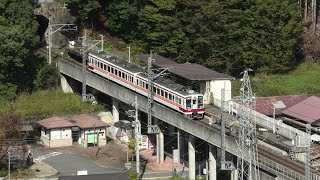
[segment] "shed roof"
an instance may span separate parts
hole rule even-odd
[[[282,112],[284,114],[295,118],[303,121],[307,123],[312,123],[320,119],[320,98],[319,98],[315,96],[312,96],[291,107]]]
[[[168,71],[172,73],[190,80],[224,80],[233,79],[235,78],[231,76],[226,74],[220,73],[211,69],[210,69],[198,64],[188,63],[180,64],[175,62],[171,60],[158,55],[153,55],[152,58],[156,60],[152,63],[155,65],[162,68],[169,68]],[[147,62],[149,55],[147,54],[138,55],[140,59]]]
[[[81,128],[82,129],[88,128],[101,127],[107,127],[108,125],[108,124],[87,114],[81,114],[83,115],[76,116],[71,118],[69,121],[75,125]]]
[[[59,117],[53,116],[55,117],[52,117],[38,121],[37,123],[42,126],[48,129],[58,128],[71,127],[75,126],[75,125],[71,123],[66,120]]]
[[[287,96],[281,96],[263,97],[258,97],[256,100],[256,111],[268,116],[272,116],[273,114],[273,103],[275,103],[277,101],[282,101],[285,105],[286,106],[285,108],[277,109],[276,108],[275,115],[281,114],[284,110],[289,108],[298,103],[308,98],[308,96],[302,95],[289,95]]]

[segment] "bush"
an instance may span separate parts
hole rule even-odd
[[[60,76],[58,70],[54,64],[50,64],[52,65],[45,65],[38,73],[36,79],[34,83],[37,89],[53,89],[58,87],[60,82]]]
[[[128,173],[129,180],[138,180],[138,176],[137,178],[138,174],[134,171],[132,170],[131,169]]]

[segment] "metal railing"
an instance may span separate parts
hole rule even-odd
[[[300,130],[286,124],[285,124],[281,121],[272,118],[253,110],[252,109],[251,114],[256,124],[274,132],[276,132],[280,135],[284,137],[288,138],[292,140],[295,140],[295,145],[298,147],[306,147],[307,137],[308,139],[308,134]],[[225,103],[225,108],[224,108],[228,113],[236,116],[237,117],[239,116],[240,108],[241,110],[241,106],[240,104],[233,101],[227,101],[229,102]],[[214,101],[214,105],[220,107],[221,107],[221,100],[215,98]]]

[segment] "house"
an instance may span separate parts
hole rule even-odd
[[[106,128],[108,124],[87,114],[83,114],[78,116],[73,117],[68,121],[78,127],[78,133],[74,132],[77,130],[74,130],[73,134],[78,134],[77,138],[74,135],[74,141],[85,147],[96,145],[98,146],[102,146],[106,145]]]
[[[72,144],[72,129],[75,125],[71,123],[64,119],[55,116],[53,117],[41,120],[37,122],[41,127],[41,139],[46,146],[51,147],[56,147],[71,146]]]

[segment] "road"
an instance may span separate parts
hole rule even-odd
[[[34,158],[34,161],[41,161],[46,163],[56,169],[60,172],[59,175],[76,175],[77,171],[81,171],[86,170],[88,174],[99,174],[112,173],[123,172],[120,170],[107,167],[104,167],[98,164],[92,160],[86,157],[81,156],[81,155],[62,152],[54,151],[47,148],[36,146],[37,147],[32,147],[31,152],[33,153],[32,157]]]

